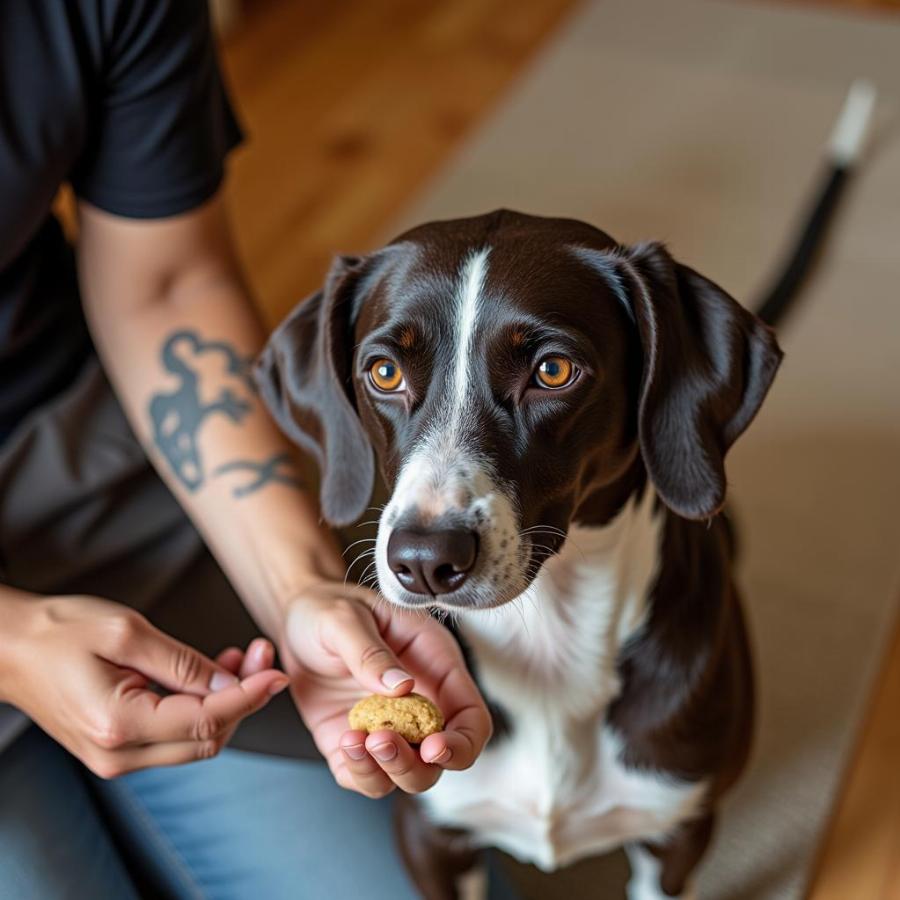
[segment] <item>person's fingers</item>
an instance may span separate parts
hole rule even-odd
[[[224,743],[217,740],[200,742],[194,741],[169,742],[132,747],[106,753],[89,766],[94,773],[104,779],[112,779],[141,769],[181,765],[213,758],[222,750]]]
[[[446,721],[444,731],[425,738],[420,747],[422,760],[450,769],[464,769],[472,765],[492,734],[492,720],[483,699],[460,654],[445,648],[442,634],[424,634],[420,648],[415,648],[416,640],[411,643],[411,650],[418,651],[412,663],[413,671],[421,672],[423,694],[433,690],[432,699],[444,714]],[[440,646],[435,646],[435,638],[440,639]]]
[[[414,678],[403,669],[396,656],[382,637],[371,611],[359,601],[341,598],[334,601],[333,607],[321,626],[321,639],[326,648],[340,658],[357,682],[369,691],[397,696],[407,693],[414,687]],[[306,625],[306,619],[301,609],[297,607],[289,612],[287,628],[289,640],[295,646],[301,646],[303,635],[296,633]]]
[[[243,651],[236,647],[228,647],[217,655],[215,659],[216,663],[235,675],[239,675],[240,670],[244,660],[245,655]]]
[[[249,644],[239,672],[240,678],[245,678],[262,671],[273,668],[275,654],[274,647],[266,638],[256,638]]]
[[[365,742],[365,748],[381,769],[400,789],[408,793],[419,793],[433,786],[441,774],[441,768],[426,764],[415,749],[403,738],[394,732],[381,730],[368,735]]]
[[[480,753],[479,744],[473,736],[472,730],[464,725],[459,727],[455,722],[453,730],[448,730],[428,736],[422,743],[420,747],[420,755],[424,761],[448,770],[460,770],[468,768],[474,763]]]
[[[158,630],[140,615],[126,614],[111,619],[107,632],[101,637],[98,655],[116,665],[136,671],[170,691],[203,695],[234,685],[239,681],[236,676],[198,651]]]
[[[236,647],[229,647],[219,653],[215,659],[216,663],[242,679],[273,667],[275,655],[273,644],[265,638],[252,639],[245,652]]]
[[[395,785],[381,767],[369,754],[365,747],[366,733],[359,731],[348,731],[341,738],[340,749],[343,759],[342,764],[333,765],[332,769],[337,779],[339,770],[343,766],[350,777],[350,785],[343,784],[371,798],[381,798],[394,790]]]
[[[343,762],[332,770],[333,777],[338,785],[345,789],[358,792],[358,790],[352,776],[348,771],[346,766]]]
[[[290,683],[287,676],[274,669],[255,674],[231,687],[202,698],[189,694],[174,694],[162,697],[137,684],[123,691],[117,714],[119,725],[101,746],[111,750],[120,749],[124,746],[186,741],[201,743],[223,739],[245,717],[257,711]]]
[[[442,732],[428,737],[421,743],[420,752],[423,759],[449,769],[466,769],[474,763],[490,738],[492,731],[492,719],[474,682],[464,668],[460,667],[451,670],[440,684],[437,700],[439,707],[449,712],[450,716]]]
[[[433,765],[437,765],[443,768],[455,768],[451,765],[454,755],[454,748],[456,750],[457,763],[460,755],[459,748],[455,746],[457,740],[463,737],[445,730],[428,736],[420,743],[419,753],[423,761]]]

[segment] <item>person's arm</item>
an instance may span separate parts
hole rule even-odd
[[[490,733],[490,720],[451,636],[436,622],[404,614],[373,615],[370,592],[343,584],[345,570],[332,535],[320,525],[316,504],[299,481],[292,450],[273,424],[249,381],[249,363],[262,347],[264,333],[244,289],[231,246],[221,197],[192,212],[162,220],[130,220],[81,204],[78,256],[84,306],[100,355],[137,434],[157,468],[187,511],[261,627],[286,653],[285,663],[303,677],[293,696],[340,783],[377,795],[398,784],[409,790],[424,790],[439,776],[437,765],[459,769],[473,763]],[[399,737],[390,738],[397,753],[382,766],[367,755],[359,760],[340,749],[360,739],[347,731],[346,710],[365,690],[396,695],[410,691],[415,680],[442,693],[447,730],[423,743],[418,754]]]
[[[82,203],[80,209],[79,267],[84,305],[101,358],[137,434],[163,478],[189,513],[262,629],[277,638],[286,605],[306,583],[323,578],[343,578],[344,571],[330,533],[319,527],[315,505],[300,485],[291,450],[266,413],[250,384],[249,363],[262,347],[264,332],[244,289],[232,253],[221,199],[215,198],[194,212],[162,220],[133,220],[115,216]]]

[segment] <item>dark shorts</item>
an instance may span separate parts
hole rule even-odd
[[[67,391],[28,416],[0,447],[0,583],[41,594],[88,594],[114,600],[140,611],[159,627],[211,656],[228,645],[243,646],[260,633],[176,500],[153,469],[131,429],[96,359],[90,360]],[[240,727],[231,746],[300,758],[316,758],[317,752],[288,695],[282,695]]]

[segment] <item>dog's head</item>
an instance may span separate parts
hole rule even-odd
[[[376,547],[377,572],[382,593],[396,604],[471,608],[497,606],[522,593],[547,557],[560,548],[572,521],[596,520],[596,497],[616,497],[616,488],[648,477],[662,501],[675,513],[691,519],[711,518],[722,506],[725,493],[724,454],[757,412],[782,357],[771,331],[712,282],[674,261],[659,243],[625,248],[586,223],[499,211],[486,216],[422,225],[367,258],[338,258],[322,290],[300,305],[274,333],[255,370],[263,396],[285,432],[317,457],[322,473],[321,501],[325,517],[335,525],[356,521],[367,506],[373,487],[375,455],[392,495],[381,516]]]

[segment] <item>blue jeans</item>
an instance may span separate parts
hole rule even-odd
[[[371,801],[337,787],[324,763],[293,761],[227,750],[215,759],[181,767],[141,771],[107,783],[91,777],[73,758],[34,726],[0,754],[0,899],[5,900],[135,900],[139,897],[230,900],[341,900],[349,898],[405,900],[416,896],[394,845],[389,801]]]

